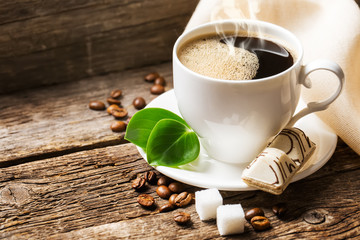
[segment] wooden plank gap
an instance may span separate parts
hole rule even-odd
[[[121,144],[128,143],[128,141],[121,139],[118,140],[116,139],[104,142],[99,142],[92,144],[84,146],[79,147],[75,147],[63,150],[57,151],[53,151],[41,154],[37,154],[37,155],[20,158],[2,162],[0,162],[0,168],[4,168],[8,167],[22,164],[46,159],[56,157],[62,156],[73,153],[84,151],[111,146],[113,146]]]

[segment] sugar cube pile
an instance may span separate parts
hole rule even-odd
[[[244,233],[245,218],[245,214],[241,205],[242,204],[235,204],[223,205],[223,199],[218,189],[212,188],[214,189],[208,189],[195,192],[195,207],[200,219],[203,221],[217,218],[216,219],[218,230],[221,235],[227,235],[240,233]]]

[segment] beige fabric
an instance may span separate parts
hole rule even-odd
[[[326,110],[318,113],[319,117],[325,122],[355,151],[360,155],[360,10],[354,0],[201,0],[188,24],[187,29],[209,21],[233,18],[248,18],[266,21],[285,27],[297,35],[303,44],[304,50],[304,64],[316,59],[323,58],[335,61],[342,67],[345,73],[345,85],[343,91],[338,99]],[[314,87],[310,90],[303,88],[302,97],[307,101],[319,100],[331,95],[337,87],[337,82],[331,73],[324,71],[317,71],[310,75]]]

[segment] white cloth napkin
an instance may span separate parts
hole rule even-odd
[[[360,10],[354,0],[201,0],[187,26],[186,30],[203,23],[216,20],[242,18],[256,19],[273,23],[281,26],[293,32],[301,41],[305,52],[303,60],[304,64],[319,58],[333,60],[341,66],[345,73],[345,85],[343,91],[339,97],[327,110],[317,113],[320,118],[325,122],[356,152],[360,155]],[[331,95],[337,87],[338,83],[333,75],[326,71],[318,71],[309,75],[314,87],[310,90],[303,88],[302,97],[308,102],[323,99]]]

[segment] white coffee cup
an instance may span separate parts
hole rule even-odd
[[[182,116],[198,135],[202,145],[210,157],[222,161],[233,163],[242,163],[249,162],[255,158],[259,152],[264,149],[268,141],[286,126],[291,126],[300,118],[310,113],[326,109],[340,94],[344,81],[344,73],[338,64],[328,60],[318,60],[302,66],[303,48],[296,36],[282,27],[266,22],[250,20],[225,20],[205,24],[185,32],[176,41],[173,51],[173,72],[174,88],[178,106]],[[185,42],[203,35],[214,34],[219,27],[225,32],[231,32],[249,29],[254,32],[261,32],[269,40],[277,42],[291,50],[294,58],[294,64],[288,69],[278,74],[265,78],[253,80],[225,80],[208,77],[187,69],[178,59],[178,50]],[[307,103],[307,107],[293,116],[299,100],[302,85],[311,88],[311,83],[307,77],[312,72],[319,69],[331,71],[339,78],[339,85],[335,93],[324,101]]]

